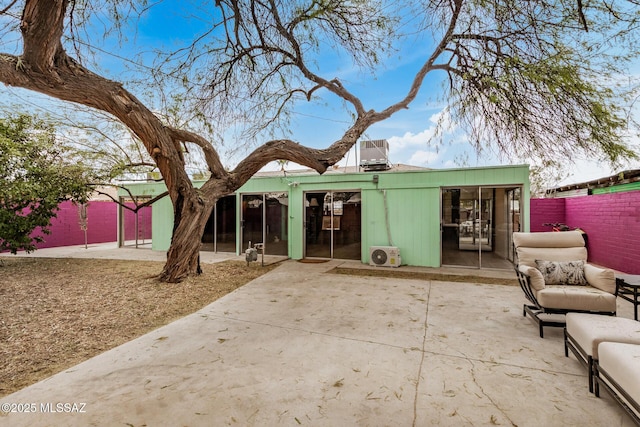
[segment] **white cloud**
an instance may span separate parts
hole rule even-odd
[[[432,165],[436,162],[441,158],[443,153],[440,153],[432,151],[418,150],[411,156],[409,160],[409,164],[419,166],[427,166]]]
[[[408,131],[400,136],[396,135],[387,138],[390,146],[390,155],[392,163],[404,163],[417,166],[444,167],[448,157],[452,157],[453,153],[447,153],[446,147],[461,138],[458,134],[457,126],[451,121],[451,117],[447,109],[443,109],[429,116],[427,128],[417,132],[413,131]],[[422,125],[426,124],[423,118]]]
[[[393,136],[388,139],[391,153],[400,152],[408,147],[417,146],[424,146],[428,145],[429,141],[435,134],[435,128],[431,127],[419,133],[415,134],[411,132],[407,132],[401,136]]]
[[[421,132],[415,133],[408,131],[401,136],[393,136],[388,139],[390,146],[390,152],[395,153],[399,152],[407,148],[417,146],[428,146],[433,137],[439,133],[448,135],[454,133],[456,127],[452,124],[450,116],[447,110],[441,110],[441,111],[430,116],[428,120],[432,124]],[[437,129],[439,125],[441,129]]]

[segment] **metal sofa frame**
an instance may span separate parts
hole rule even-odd
[[[533,321],[538,325],[540,338],[544,338],[544,332],[543,328],[546,326],[553,327],[564,327],[565,325],[564,321],[552,320],[545,320],[540,317],[541,314],[566,314],[566,310],[546,309],[539,304],[531,287],[530,276],[527,275],[519,270],[516,264],[514,268],[516,272],[519,284],[526,297],[532,304],[523,304],[523,314],[524,318],[528,314]]]
[[[595,376],[595,394],[598,398],[601,385],[627,413],[638,426],[640,426],[640,418],[635,411],[631,409],[630,405],[638,412],[640,412],[640,403],[635,401],[610,375],[595,362],[594,366]]]
[[[532,288],[530,276],[520,271],[517,264],[513,264],[516,272],[519,284],[525,296],[532,304],[523,304],[523,316],[529,315],[533,322],[537,324],[539,328],[539,336],[544,339],[544,333],[543,329],[545,326],[552,327],[565,327],[565,320],[548,320],[541,317],[541,315],[565,314],[569,312],[582,312],[606,315],[616,316],[616,311],[610,312],[594,312],[586,310],[564,309],[552,309],[543,307],[538,301]],[[617,297],[617,288],[616,295]]]

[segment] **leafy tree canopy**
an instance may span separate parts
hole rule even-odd
[[[57,142],[54,128],[42,120],[25,115],[0,119],[0,251],[10,251],[15,254],[19,250],[31,251],[35,249],[35,244],[43,240],[40,236],[31,236],[37,227],[47,235],[51,218],[55,217],[60,203],[65,200],[84,202],[92,189],[88,186],[92,179],[87,169],[78,162],[71,149],[61,145]]]

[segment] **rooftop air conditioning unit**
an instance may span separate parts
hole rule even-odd
[[[375,266],[395,267],[399,267],[401,263],[400,251],[399,248],[390,246],[371,246],[369,254],[370,254],[370,265]]]
[[[389,164],[388,160],[389,152],[389,144],[387,140],[372,140],[368,141],[361,141],[360,146],[360,157],[361,155],[360,166],[366,171],[386,170],[389,169]]]

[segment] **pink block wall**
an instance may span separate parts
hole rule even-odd
[[[640,191],[625,192],[558,199],[530,199],[530,227],[532,232],[543,231],[550,231],[548,226],[543,228],[542,224],[548,222],[562,222],[572,227],[578,227],[584,230],[588,236],[589,261],[607,267],[629,274],[640,274]]]
[[[152,209],[150,206],[141,209],[138,213],[138,228],[137,230],[138,240],[148,240],[152,237],[151,232],[152,226],[151,215]],[[124,241],[132,241],[136,240],[135,213],[127,209],[123,209],[124,221]],[[129,206],[133,207],[136,205],[128,204]]]
[[[45,241],[37,244],[38,248],[58,247],[63,246],[83,245],[85,241],[84,232],[80,226],[78,206],[68,201],[60,204],[57,217],[52,219],[50,228],[51,234],[40,234],[37,230],[33,235],[41,235]],[[117,241],[117,219],[118,203],[107,201],[91,201],[87,207],[87,243],[91,244]],[[151,208],[144,208],[139,215],[139,238],[151,239]],[[131,239],[135,239],[135,225],[133,213],[125,213],[125,237]]]
[[[81,245],[85,243],[84,232],[80,227],[78,211],[78,206],[68,201],[60,204],[57,216],[51,220],[50,234],[39,234],[36,230],[35,235],[40,235],[44,238],[44,242],[37,244],[38,248],[58,247],[63,246]],[[88,243],[99,243],[117,241],[117,204],[112,202],[90,202],[87,208],[87,237]]]
[[[565,198],[548,198],[546,199],[530,199],[530,231],[535,232],[552,231],[550,226],[542,226],[546,223],[566,223],[565,206]]]
[[[589,260],[594,263],[609,267],[630,274],[640,274],[640,191],[625,192],[570,198],[566,198],[566,217],[568,225],[579,226],[587,233],[589,241]]]

